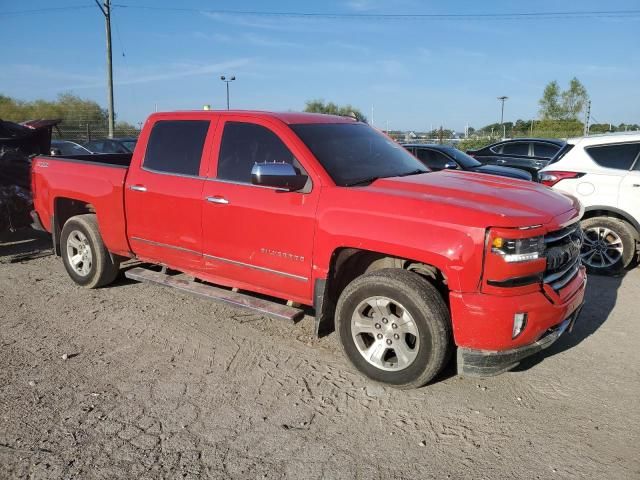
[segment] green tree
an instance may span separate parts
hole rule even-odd
[[[106,125],[107,117],[107,112],[95,101],[83,99],[70,93],[62,93],[53,101],[39,99],[27,102],[6,96],[0,94],[0,118],[16,122],[37,119],[61,119],[63,125],[78,126],[88,124],[98,126]]]
[[[587,91],[583,84],[575,77],[570,80],[568,89],[561,91],[559,84],[555,80],[546,85],[542,97],[539,102],[540,108],[540,115],[543,120],[578,120],[580,114],[583,110],[589,98]]]
[[[348,104],[349,105],[340,106],[332,102],[326,102],[321,99],[315,99],[306,102],[305,112],[327,114],[343,116],[354,116],[358,121],[367,122],[366,116],[358,109]]]
[[[559,119],[563,117],[563,110],[560,101],[561,93],[559,85],[555,80],[546,85],[543,95],[539,102],[540,108],[540,116],[544,119]]]
[[[586,89],[580,81],[574,76],[569,83],[569,88],[562,93],[562,107],[564,119],[571,120],[577,120],[579,115],[583,110],[589,98]]]

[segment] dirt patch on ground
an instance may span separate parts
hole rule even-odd
[[[434,384],[420,390],[400,391],[372,384],[358,374],[341,355],[334,335],[314,341],[310,317],[293,326],[158,287],[121,280],[114,286],[97,290],[80,289],[69,280],[59,259],[51,256],[14,263],[0,262],[0,478],[292,478],[398,479],[410,478],[640,478],[640,409],[640,320],[640,269],[620,278],[589,277],[588,304],[573,333],[513,372],[489,379],[459,378],[450,370]],[[0,256],[16,255],[16,246],[0,245]]]

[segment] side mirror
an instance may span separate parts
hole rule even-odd
[[[458,167],[457,163],[452,161],[449,161],[445,163],[444,168],[446,169],[450,169],[454,170],[459,168]]]
[[[50,155],[53,156],[59,156],[62,154],[60,149],[58,148],[52,147],[50,150]]]
[[[252,168],[251,174],[252,184],[257,185],[272,187],[289,191],[297,191],[302,189],[307,184],[308,176],[298,174],[292,165],[284,162],[264,162],[262,163],[255,163]]]

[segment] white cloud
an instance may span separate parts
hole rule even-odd
[[[237,70],[250,64],[252,60],[248,58],[241,58],[217,63],[195,63],[191,62],[175,63],[132,68],[125,68],[115,72],[114,85],[129,85],[150,83],[189,77],[224,73],[230,70]],[[94,75],[79,74],[72,72],[64,72],[44,66],[33,64],[6,65],[0,72],[0,78],[32,78],[50,85],[52,89],[65,90],[100,88],[105,86],[104,74],[100,72]]]

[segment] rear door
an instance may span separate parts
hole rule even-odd
[[[531,142],[532,167],[539,170],[547,166],[559,151],[561,147],[552,143],[544,142]]]
[[[216,281],[306,303],[311,296],[312,250],[316,222],[315,217],[320,188],[314,188],[310,174],[304,163],[305,152],[301,143],[284,124],[254,117],[226,116],[218,129],[214,149],[218,154],[203,188],[203,204],[204,268]],[[301,192],[288,192],[269,187],[258,186],[251,184],[251,169],[255,162],[285,162],[293,164],[301,173],[310,176],[307,185]]]
[[[531,160],[529,157],[531,146],[529,142],[516,142],[505,143],[501,148],[501,154],[497,159],[496,164],[506,166],[527,169],[532,169]]]
[[[634,208],[633,199],[638,197],[633,192],[636,187],[633,188],[635,173],[630,172],[638,153],[639,143],[629,143],[609,144],[587,147],[585,151],[600,168],[596,169],[583,178],[593,181],[594,190],[587,200],[590,205],[616,206],[631,213]],[[580,187],[577,192],[580,193]]]
[[[447,168],[447,164],[456,163],[451,159],[445,155],[440,152],[427,148],[419,148],[418,146],[416,153],[416,157],[425,165],[434,171],[438,171]]]
[[[621,181],[618,207],[632,216],[638,224],[640,221],[640,142],[632,143],[637,151],[631,170],[628,171]]]
[[[128,174],[125,201],[127,220],[127,233],[132,250],[140,258],[157,263],[161,263],[184,271],[196,271],[202,267],[202,193],[205,173],[208,167],[208,154],[214,131],[212,120],[197,116],[193,118],[182,115],[179,120],[159,117],[151,127],[145,152],[136,153]]]

